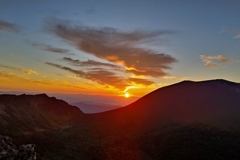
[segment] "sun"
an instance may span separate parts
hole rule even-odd
[[[129,98],[131,96],[127,93],[125,93],[125,98]]]

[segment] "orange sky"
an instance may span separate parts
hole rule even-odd
[[[26,2],[3,0],[0,6],[0,91],[52,92],[57,93],[105,95],[123,96],[127,93],[131,96],[140,97],[158,88],[185,80],[191,80],[195,81],[211,79],[223,79],[240,82],[239,70],[240,66],[240,50],[239,46],[240,34],[239,17],[240,11],[238,7],[239,1],[223,1],[219,2],[211,1],[195,1],[181,2],[176,0],[170,1],[120,1],[116,2],[108,1],[101,2],[95,0],[91,2],[74,0],[70,2],[61,3],[55,0],[47,1],[43,0],[39,1],[26,0]]]
[[[47,92],[62,93],[77,94],[81,93],[99,95],[104,95],[113,96],[111,95],[120,96],[124,96],[126,92],[132,96],[141,96],[155,89],[156,86],[152,85],[153,86],[146,86],[134,84],[131,85],[122,90],[121,90],[116,87],[112,86],[108,86],[91,81],[82,79],[76,76],[69,75],[65,75],[54,78],[44,76],[37,72],[33,74],[26,73],[22,73],[17,71],[4,71],[0,73],[0,88],[5,91],[17,91],[40,92]]]

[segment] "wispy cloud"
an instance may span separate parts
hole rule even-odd
[[[3,68],[14,70],[18,71],[23,72],[26,74],[30,74],[28,75],[33,74],[38,74],[38,72],[30,69],[20,68],[11,66],[1,65],[0,63],[0,67]]]
[[[140,70],[136,70],[135,68],[133,69],[126,69],[126,73],[130,73],[138,76],[148,76],[157,77],[161,76],[159,77],[163,77],[168,74],[162,70],[153,70],[153,69],[138,71]]]
[[[64,57],[63,60],[70,63],[71,64],[75,66],[89,67],[93,67],[97,66],[104,67],[116,68],[120,68],[120,66],[118,65],[107,63],[100,62],[92,60],[82,61],[75,59],[70,58],[68,57]]]
[[[161,78],[168,79],[181,80],[185,80],[190,78],[182,76],[174,76],[168,75],[170,76],[165,76]]]
[[[41,48],[42,50],[55,53],[65,55],[74,55],[76,54],[72,53],[67,49],[60,48],[54,47],[53,46],[40,43],[34,43],[30,42],[32,46],[36,46]]]
[[[203,61],[204,62],[206,67],[211,68],[215,68],[219,66],[220,64],[215,61],[222,62],[230,62],[231,60],[230,58],[222,55],[213,56],[209,55],[200,55],[200,57]]]
[[[231,61],[231,59],[225,56],[221,55],[214,56],[208,55],[200,55],[201,59],[204,60],[217,60],[223,62],[227,62]]]
[[[23,78],[22,76],[12,73],[4,72],[5,71],[0,71],[0,78],[3,79],[19,79],[24,80],[27,78]]]
[[[52,21],[47,23],[47,30],[53,33],[59,37],[68,41],[79,49],[87,53],[95,56],[102,59],[107,60],[113,63],[120,64],[124,65],[126,68],[126,72],[136,75],[142,75],[156,77],[161,77],[167,75],[166,69],[167,70],[171,69],[170,65],[178,61],[175,58],[167,54],[160,52],[142,48],[138,47],[139,44],[149,44],[152,42],[156,42],[159,36],[166,35],[174,34],[176,31],[168,30],[163,30],[150,32],[146,31],[123,32],[113,28],[95,28],[83,26],[72,26],[67,23],[60,21]]]
[[[139,85],[148,86],[154,84],[154,82],[150,80],[146,79],[138,78],[130,78],[123,76],[120,75],[115,72],[107,70],[108,69],[98,68],[92,68],[85,71],[68,67],[53,63],[47,62],[44,63],[47,65],[52,66],[69,72],[74,74],[79,77],[95,82],[108,88],[110,86],[111,86],[122,91],[128,87],[134,85]]]
[[[146,79],[136,78],[129,78],[128,80],[131,82],[138,84],[145,85],[143,86],[148,86],[154,84],[154,82]]]
[[[235,28],[225,28],[221,30],[220,33],[222,34],[227,33],[231,33],[235,34],[233,38],[238,39],[240,38],[240,29],[235,29],[237,28],[233,29]]]
[[[120,76],[113,72],[99,68],[96,68],[89,71],[78,70],[68,67],[59,65],[54,63],[46,62],[44,63],[46,64],[63,70],[68,71],[82,78],[83,78],[99,83],[97,84],[105,85],[109,85],[122,90],[128,86],[129,85],[127,81],[126,81],[124,77]]]
[[[43,50],[51,52],[63,54],[67,54],[74,55],[73,53],[69,53],[69,50],[60,48],[56,48],[51,46],[47,46],[47,47],[43,49]]]
[[[86,12],[84,13],[89,14],[94,14],[98,11],[94,8],[92,8],[84,11]]]
[[[26,76],[13,73],[10,72],[0,71],[0,79],[14,80],[24,82],[32,82],[39,83],[47,85],[49,85],[49,83],[44,82],[40,80],[32,80],[27,77]]]
[[[239,39],[240,37],[240,33],[239,33],[233,38]]]
[[[19,31],[19,27],[15,24],[11,23],[1,20],[0,21],[0,30],[10,32],[18,32]]]
[[[46,85],[50,87],[55,86],[64,87],[62,86],[66,87],[70,87],[76,89],[76,88],[79,89],[86,89],[85,87],[77,85],[72,85],[71,83],[64,81],[60,80],[56,81],[54,81],[47,79],[49,80],[35,79],[31,79],[28,77],[21,75],[9,72],[0,71],[0,79],[9,81],[14,80],[14,82],[17,82],[30,83],[34,85],[35,84]]]

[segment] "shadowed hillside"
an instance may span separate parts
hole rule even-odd
[[[0,95],[0,119],[1,131],[11,132],[12,135],[17,132],[26,133],[33,131],[40,131],[59,128],[65,127],[69,125],[84,114],[77,108],[69,105],[65,102],[57,99],[53,97],[49,97],[43,93],[38,95],[21,95],[17,96],[13,95]]]
[[[27,143],[36,143],[37,159],[49,159],[53,160],[66,159],[98,159],[131,160],[136,159],[151,160],[155,159],[172,160],[191,160],[236,159],[240,159],[240,84],[222,80],[210,80],[212,81],[195,82],[185,81],[169,86],[161,88],[143,97],[137,101],[125,107],[111,111],[95,114],[86,115],[74,107],[68,105],[62,101],[42,95],[30,96],[23,95],[16,98],[16,96],[4,95],[0,99],[1,113],[1,117],[9,117],[4,121],[9,124],[13,124],[15,128],[3,128],[10,133],[23,127],[18,127],[18,121],[22,124],[26,124],[30,121],[31,126],[42,126],[37,124],[47,119],[42,128],[55,128],[55,130],[50,130],[42,132],[35,130],[34,134],[22,136],[20,140],[17,134],[13,137],[18,144]],[[33,118],[36,114],[41,117],[37,120]],[[11,111],[7,111],[7,104],[14,107],[9,107]],[[71,126],[65,127],[69,122],[73,122]],[[6,123],[1,123],[1,126],[6,126]],[[27,109],[32,111],[27,114]],[[21,115],[24,111],[26,115]],[[21,105],[21,109],[17,107]]]
[[[136,127],[139,126],[140,130],[145,126],[147,127],[156,125],[172,123],[191,124],[198,124],[209,125],[213,127],[218,127],[227,129],[239,129],[240,119],[240,84],[222,80],[210,80],[212,81],[195,82],[189,81],[185,81],[169,86],[158,89],[143,97],[137,101],[123,108],[95,115],[95,118],[99,117],[100,118],[113,123],[117,123],[117,122],[129,124],[130,123]]]

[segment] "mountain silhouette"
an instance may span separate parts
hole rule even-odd
[[[129,159],[142,159],[187,160],[193,159],[197,160],[216,159],[240,159],[240,84],[224,80],[218,79],[216,80],[202,81],[198,82],[186,81],[160,88],[146,95],[128,106],[101,113],[89,114],[84,114],[76,107],[69,105],[65,102],[46,95],[22,95],[18,96],[10,95],[0,95],[0,103],[1,133],[9,133],[18,144],[29,142],[36,144],[36,148],[39,159],[112,159],[116,160]],[[17,130],[25,131],[11,134]],[[31,130],[31,134],[24,133]]]
[[[134,126],[143,129],[143,126],[152,127],[150,126],[159,125],[167,123],[192,124],[196,124],[209,125],[213,127],[219,127],[223,129],[240,129],[240,84],[223,80],[212,80],[208,81],[196,82],[189,81],[185,81],[158,89],[141,98],[137,101],[125,107],[111,111],[94,115],[104,121],[113,123],[113,127],[117,122],[122,123],[130,123]]]
[[[0,95],[0,119],[1,119],[0,123],[3,131],[13,131],[14,134],[17,131],[23,131],[27,132],[37,130],[45,130],[64,127],[75,121],[77,119],[83,114],[78,108],[69,105],[65,102],[57,99],[53,97],[49,97],[45,94],[33,95],[27,95],[23,94],[18,96],[14,95]]]

